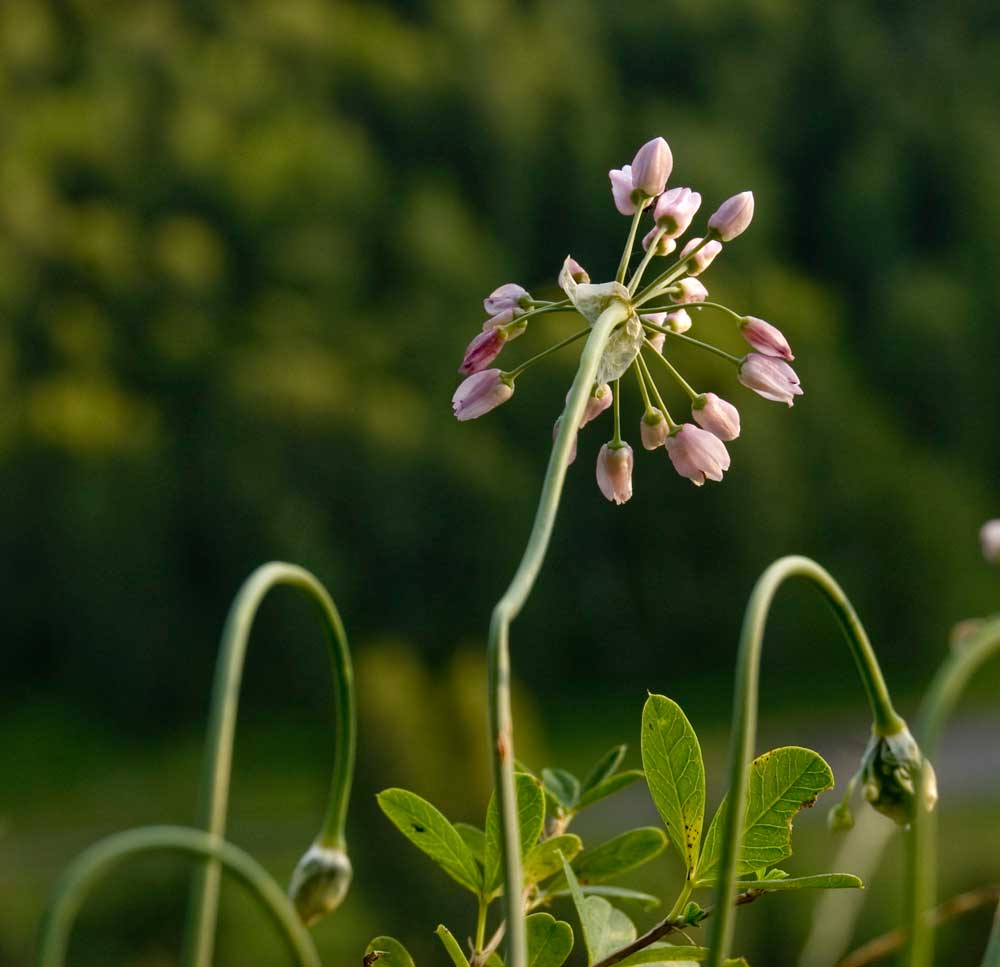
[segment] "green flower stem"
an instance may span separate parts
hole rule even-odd
[[[895,712],[875,654],[863,626],[843,591],[827,571],[809,558],[791,556],[777,560],[759,578],[748,603],[741,632],[737,664],[729,760],[730,781],[728,795],[730,803],[744,803],[746,796],[748,771],[755,747],[760,659],[767,616],[776,593],[785,580],[802,576],[815,584],[830,604],[845,634],[872,711],[874,733],[883,736],[895,734],[906,726],[904,720]],[[731,808],[727,810],[722,837],[719,874],[715,894],[716,917],[711,924],[707,967],[722,967],[732,935],[735,873],[742,840],[743,809]]]
[[[731,316],[738,322],[742,322],[743,316],[723,304],[707,301],[690,304],[692,308],[708,308],[717,310],[725,313]],[[685,307],[675,303],[663,306],[650,307],[646,309],[646,313],[667,312],[672,312]]]
[[[220,867],[224,866],[238,877],[266,910],[279,930],[296,965],[300,967],[320,967],[320,958],[311,937],[280,887],[267,872],[246,852],[206,832],[182,827],[154,826],[118,833],[93,845],[79,856],[64,873],[47,907],[42,924],[38,963],[39,967],[61,967],[65,963],[72,927],[87,895],[108,872],[121,863],[137,855],[152,852],[181,853],[211,860]]]
[[[744,358],[735,356],[717,347],[681,333],[676,333],[671,330],[643,320],[643,325],[646,329],[650,329],[709,351],[721,357],[738,366],[742,364]]]
[[[345,850],[345,825],[355,760],[355,714],[352,670],[347,639],[338,611],[321,583],[310,572],[290,564],[275,562],[260,567],[247,578],[234,599],[223,630],[211,705],[199,823],[214,837],[224,838],[241,678],[252,625],[261,602],[275,586],[285,585],[303,590],[320,608],[330,656],[336,710],[332,777],[327,810],[317,842],[321,847]],[[197,967],[209,967],[212,962],[222,863],[209,856],[194,878],[183,963]]]
[[[578,331],[544,350],[527,360],[512,370],[503,374],[507,378],[513,380],[518,377],[526,370],[549,355],[573,343],[589,333],[592,330],[588,327]]]
[[[657,247],[665,232],[665,229],[659,229],[647,249],[642,260],[636,270],[628,284],[628,290],[630,295],[634,294],[650,262],[655,255]]]
[[[488,901],[484,898],[480,898],[478,903],[476,931],[474,945],[474,950],[477,954],[482,951],[484,945],[486,924],[488,905]]]
[[[666,419],[671,432],[678,427],[672,418],[665,404],[646,362],[640,352],[636,358],[646,381],[651,388],[659,406]],[[654,347],[653,352],[657,352]]]
[[[626,243],[616,276],[616,281],[620,283],[624,282],[625,276],[630,258],[633,250],[635,239],[639,222],[647,204],[643,203],[637,209],[633,217]]]
[[[653,352],[653,353],[666,368],[672,376],[680,385],[685,392],[692,400],[696,399],[699,394],[691,387],[665,356],[657,352],[647,339],[646,344]]]
[[[690,252],[670,266],[647,286],[639,295],[638,299],[633,300],[633,304],[636,308],[661,294],[665,288],[682,276],[687,274],[686,264],[689,259],[715,237],[710,230],[699,244]]]
[[[928,760],[933,761],[937,753],[940,737],[948,718],[969,681],[984,663],[1000,653],[1000,617],[993,617],[951,653],[936,673],[923,701],[917,722],[916,737]],[[911,967],[929,967],[933,961],[934,935],[922,913],[933,907],[936,901],[937,861],[937,829],[936,816],[926,810],[924,795],[917,795],[917,808],[908,842],[907,863],[910,887],[907,898],[907,919],[910,929],[907,964]],[[1000,950],[991,963],[1000,964]],[[925,770],[922,780],[927,778]]]
[[[510,689],[509,628],[523,606],[539,573],[552,532],[567,469],[568,460],[603,351],[614,328],[626,320],[630,309],[625,303],[616,301],[599,316],[583,349],[577,374],[573,382],[549,461],[535,518],[524,554],[509,586],[494,608],[490,625],[488,648],[489,684],[489,709],[495,785],[497,796],[504,870],[504,906],[509,928],[507,967],[526,967],[527,960],[524,911],[521,903],[522,873],[514,773],[514,757]]]
[[[635,374],[646,411],[651,410],[651,401],[640,366],[638,362],[638,355],[635,361],[633,359],[632,368]]]
[[[621,435],[620,400],[620,379],[614,380],[613,397],[613,436],[612,443],[615,448],[621,447],[623,443]]]

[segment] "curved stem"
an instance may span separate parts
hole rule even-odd
[[[490,626],[488,648],[490,725],[493,748],[493,768],[499,813],[505,884],[504,898],[505,914],[509,926],[508,955],[505,961],[508,967],[526,967],[526,949],[524,913],[521,903],[522,875],[514,774],[514,757],[510,693],[509,625],[520,611],[532,588],[542,564],[551,535],[566,474],[568,459],[605,346],[614,328],[626,320],[630,309],[624,302],[615,302],[599,316],[585,345],[551,454],[533,526],[521,561],[508,588],[493,610]]]
[[[243,668],[253,622],[262,601],[275,586],[286,585],[303,590],[320,607],[330,656],[336,711],[333,768],[328,805],[317,843],[324,848],[346,849],[344,832],[355,759],[355,717],[352,668],[346,634],[336,607],[320,582],[308,571],[290,564],[275,562],[261,566],[248,577],[234,599],[223,630],[212,697],[199,821],[213,837],[224,838],[239,696]],[[186,934],[184,963],[198,967],[208,967],[212,963],[221,874],[221,863],[210,856],[195,875]]]
[[[714,309],[725,313],[733,317],[737,322],[741,322],[743,318],[741,315],[730,308],[722,304],[710,301],[701,301],[695,304],[691,304],[691,308],[705,308]],[[646,307],[644,311],[648,313],[665,312],[673,312],[684,307],[675,303],[663,306]]]
[[[741,632],[737,665],[729,762],[729,802],[742,804],[746,798],[747,774],[755,743],[760,659],[767,616],[776,592],[791,577],[803,577],[814,583],[830,604],[843,630],[863,684],[873,715],[873,731],[879,735],[891,735],[905,728],[905,723],[894,709],[873,649],[858,617],[843,591],[827,571],[809,558],[794,556],[777,560],[759,578],[748,603]],[[742,839],[743,809],[731,808],[726,811],[720,859],[720,869],[715,894],[716,917],[711,926],[707,967],[722,967],[731,938],[735,874]]]
[[[1000,653],[1000,616],[988,621],[965,642],[950,654],[935,675],[923,701],[917,722],[916,737],[928,760],[933,761],[943,729],[954,707],[971,678],[985,662]],[[907,963],[912,967],[929,967],[933,960],[933,931],[929,928],[923,912],[933,907],[935,902],[937,871],[936,842],[936,817],[925,808],[925,796],[918,795],[917,807],[907,851],[907,867],[910,873],[910,888],[907,899],[907,920],[911,929]],[[925,769],[920,781],[927,782],[929,777]]]
[[[38,967],[62,967],[65,961],[73,924],[90,890],[115,866],[136,855],[149,852],[177,852],[209,859],[235,874],[267,911],[278,928],[296,965],[304,967],[320,967],[320,959],[312,940],[281,888],[266,871],[246,852],[208,833],[183,827],[163,826],[143,828],[116,834],[91,846],[68,867],[51,897],[44,916],[39,947]]]
[[[655,355],[665,367],[671,375],[679,384],[691,400],[695,400],[699,395],[687,382],[678,371],[663,354],[656,352],[654,347],[646,340],[645,342],[646,346],[653,350]]]
[[[589,327],[578,331],[531,357],[510,371],[503,374],[506,378],[515,379],[519,376],[527,369],[549,355],[585,336],[590,331]]]
[[[647,329],[653,330],[683,341],[709,351],[739,366],[743,362],[742,358],[733,355],[717,347],[681,333],[674,332],[673,330],[643,320],[642,324]]]

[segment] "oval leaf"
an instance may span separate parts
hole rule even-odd
[[[407,838],[432,859],[456,881],[478,895],[482,892],[482,876],[478,865],[471,851],[454,826],[431,804],[414,793],[393,787],[378,794],[377,801],[385,814]]]
[[[792,820],[800,810],[812,805],[820,793],[833,787],[834,778],[830,767],[817,753],[807,749],[793,746],[776,749],[755,759],[750,768],[743,832],[743,846],[736,868],[736,876],[758,875],[792,854],[791,841]],[[703,857],[698,869],[699,882],[711,878],[717,873],[726,811],[728,807],[728,796],[720,805],[706,833]]]
[[[542,772],[542,780],[546,791],[551,795],[558,805],[562,806],[567,811],[571,811],[577,804],[580,794],[580,783],[578,779],[566,770],[555,768],[545,768]]]
[[[580,922],[588,957],[587,964],[595,964],[634,940],[637,934],[634,924],[623,912],[614,907],[601,896],[585,896],[569,864],[564,859],[564,871],[569,888]]]
[[[611,749],[598,760],[585,777],[582,784],[582,791],[587,791],[597,786],[616,772],[620,766],[626,754],[627,746],[623,744]]]
[[[457,822],[453,825],[476,859],[481,865],[484,861],[485,847],[485,836],[484,832],[475,826],[467,823]]]
[[[545,811],[545,798],[539,782],[530,775],[518,773],[515,778],[522,857],[526,856],[538,841],[544,827]],[[484,867],[485,894],[490,895],[500,888],[502,879],[502,868],[499,812],[494,792],[487,809]]]
[[[645,777],[641,770],[629,770],[624,772],[614,774],[603,780],[593,787],[582,793],[577,808],[578,810],[597,802],[615,793],[636,781]]]
[[[581,884],[580,888],[583,895],[592,895],[610,897],[626,901],[633,901],[642,905],[645,910],[653,910],[661,904],[659,897],[627,888],[610,885]],[[544,894],[546,898],[558,898],[570,896],[563,877],[562,883],[554,889],[548,890]]]
[[[649,790],[673,844],[678,849],[689,875],[697,865],[705,804],[705,774],[700,746],[692,726],[678,705],[664,696],[650,695],[644,707],[642,719],[642,759]]]
[[[414,961],[406,949],[400,942],[389,936],[378,936],[369,943],[365,952],[364,963],[365,967],[371,967],[376,963],[381,967],[414,967]]]
[[[572,864],[580,882],[599,883],[642,865],[657,856],[667,846],[667,837],[661,829],[653,827],[643,827],[623,833],[596,847],[585,851]]]
[[[455,967],[469,967],[469,962],[457,941],[447,928],[442,924],[437,927],[435,932],[440,939]]]
[[[864,884],[859,877],[848,874],[835,874],[829,873],[777,879],[771,879],[736,881],[734,885],[737,892],[753,891],[760,892],[778,892],[805,889],[864,889]]]
[[[562,870],[562,857],[572,860],[582,850],[582,842],[579,837],[573,834],[560,834],[536,844],[528,853],[524,861],[524,877],[526,885],[538,883]]]
[[[528,967],[561,967],[573,949],[574,941],[573,931],[569,924],[563,921],[558,921],[549,913],[536,913],[528,916],[526,920]]]

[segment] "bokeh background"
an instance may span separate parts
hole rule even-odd
[[[461,936],[472,928],[470,903],[391,829],[372,799],[380,787],[406,785],[438,803],[452,819],[480,821],[488,794],[483,655],[487,615],[515,565],[530,524],[554,420],[573,372],[572,352],[529,374],[512,402],[476,424],[457,425],[448,406],[464,344],[480,329],[482,296],[512,278],[547,297],[567,251],[602,279],[614,273],[627,223],[612,207],[606,175],[652,135],[666,135],[676,155],[673,182],[701,190],[707,210],[748,186],[757,194],[756,221],[705,277],[714,298],[779,323],[793,342],[806,394],[790,412],[740,389],[726,364],[686,352],[675,357],[691,381],[737,401],[745,424],[725,484],[695,490],[659,455],[638,454],[633,502],[618,509],[599,497],[590,468],[608,427],[587,427],[539,587],[514,629],[519,752],[529,763],[583,769],[609,745],[626,740],[636,766],[639,713],[647,687],[678,699],[703,735],[712,801],[720,795],[735,642],[744,601],[760,569],[784,552],[813,554],[841,578],[867,623],[903,712],[912,713],[957,620],[995,610],[1000,585],[978,556],[977,526],[1000,511],[1000,326],[1000,29],[994,4],[683,0],[623,5],[578,0],[415,0],[391,3],[308,0],[5,0],[0,5],[0,495],[0,965],[27,965],[39,913],[60,869],[89,842],[128,825],[194,821],[201,742],[217,638],[231,595],[256,564],[275,557],[307,565],[332,589],[353,637],[361,703],[360,765],[349,828],[357,881],[345,908],[315,931],[328,963],[355,964],[373,934],[399,935],[425,965],[444,962],[432,930],[442,920]],[[320,823],[330,751],[326,661],[309,606],[287,591],[265,605],[246,674],[230,832],[283,880]],[[790,587],[776,608],[765,659],[762,742],[813,744],[846,780],[864,744],[868,721],[850,661],[818,597]],[[997,670],[977,681],[941,757],[944,895],[998,879]],[[188,872],[182,861],[142,860],[95,893],[79,924],[74,964],[175,964]],[[740,914],[740,947],[757,967],[795,964],[812,901],[772,898]],[[218,964],[281,964],[280,946],[237,887],[225,892]],[[899,922],[899,844],[869,891],[856,942]],[[591,838],[657,819],[637,786],[582,824]],[[985,910],[942,932],[942,963],[977,964],[990,919]],[[821,807],[800,818],[794,870],[811,873],[833,863]],[[506,353],[520,360],[575,324],[547,316]],[[665,896],[677,886],[677,866],[665,856],[630,881]],[[702,332],[738,351],[722,317],[705,317]],[[637,438],[635,393],[624,399],[625,427]]]

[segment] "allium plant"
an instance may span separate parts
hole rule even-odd
[[[721,356],[734,366],[738,382],[767,399],[792,405],[803,390],[789,362],[794,358],[788,340],[776,326],[713,301],[700,277],[731,242],[749,227],[754,211],[754,195],[747,190],[728,199],[709,217],[705,232],[684,243],[679,256],[643,285],[653,260],[671,255],[701,208],[702,196],[688,187],[666,188],[674,160],[665,139],[657,138],[640,147],[631,164],[609,172],[613,204],[631,221],[614,281],[595,284],[577,261],[568,255],[557,280],[566,297],[558,301],[536,299],[522,286],[512,282],[500,286],[483,301],[488,318],[467,349],[458,372],[466,376],[452,399],[455,416],[462,421],[480,417],[513,397],[517,379],[548,355],[592,335],[600,319],[609,333],[596,341],[603,345],[590,388],[590,399],[613,405],[611,438],[599,448],[596,472],[598,487],[607,499],[621,505],[631,497],[634,453],[622,434],[622,379],[630,370],[636,381],[640,405],[639,436],[644,450],[665,449],[678,473],[700,487],[706,480],[721,481],[731,459],[726,445],[740,436],[740,416],[735,406],[713,392],[697,392],[679,371],[672,351],[684,344]],[[533,316],[574,310],[586,326],[510,369],[490,368],[510,340],[525,333]],[[720,313],[732,320],[751,351],[737,357],[709,339],[686,335],[704,312]],[[675,421],[658,382],[665,380],[687,398],[693,422]],[[653,221],[641,241],[644,253],[630,274],[633,251],[643,218]],[[580,419],[573,421],[574,434],[594,417],[588,402]]]
[[[763,573],[749,598],[737,651],[727,791],[708,823],[705,771],[697,735],[681,708],[666,695],[650,693],[639,723],[640,768],[624,768],[625,745],[614,746],[581,778],[559,767],[535,768],[516,759],[511,708],[510,624],[522,608],[542,565],[580,429],[600,419],[612,419],[611,438],[596,448],[598,489],[609,500],[622,505],[631,497],[635,451],[621,436],[622,379],[631,369],[640,399],[639,440],[646,451],[664,449],[677,472],[697,485],[720,480],[731,463],[727,445],[740,436],[740,415],[733,404],[713,391],[695,391],[680,373],[671,350],[686,343],[732,362],[738,382],[771,400],[791,405],[801,392],[788,339],[772,324],[709,301],[701,275],[750,224],[755,201],[749,191],[732,196],[709,217],[705,231],[680,247],[680,257],[642,285],[650,264],[674,252],[700,209],[701,195],[686,187],[667,189],[673,156],[662,137],[642,146],[630,164],[610,172],[613,204],[632,221],[614,280],[598,284],[569,256],[558,276],[565,300],[541,301],[513,282],[499,287],[483,302],[488,319],[465,353],[453,406],[460,421],[480,417],[513,397],[517,379],[550,353],[583,339],[578,368],[558,420],[536,517],[519,567],[493,612],[488,641],[490,749],[495,786],[481,823],[452,822],[417,792],[389,788],[378,795],[378,806],[393,825],[473,898],[469,930],[435,929],[454,967],[562,967],[572,953],[586,967],[671,963],[746,964],[729,958],[735,910],[772,893],[861,887],[853,873],[787,873],[793,818],[835,784],[831,769],[818,753],[794,745],[756,754],[760,656],[769,609],[781,585],[795,577],[810,582],[823,595],[844,633],[872,715],[870,738],[857,771],[829,815],[834,831],[852,827],[854,793],[907,831],[908,966],[930,967],[932,947],[927,913],[934,899],[934,769],[893,705],[869,638],[843,590],[821,566],[803,557],[780,558]],[[111,836],[73,862],[54,892],[41,930],[41,967],[62,966],[74,920],[87,892],[121,861],[148,851],[183,852],[196,860],[184,965],[211,965],[222,869],[240,878],[282,933],[294,963],[315,967],[321,962],[307,927],[338,908],[351,884],[345,827],[354,764],[355,720],[350,656],[343,626],[329,594],[313,576],[289,564],[269,564],[252,574],[236,597],[224,628],[211,707],[200,828],[150,827]],[[257,861],[225,839],[229,778],[242,667],[254,617],[264,596],[279,583],[299,588],[318,605],[326,633],[336,702],[331,791],[325,820],[292,875],[287,896]],[[983,662],[1000,651],[1000,617],[962,625],[961,644],[942,667],[923,705],[918,736],[930,751],[961,689]],[[586,846],[572,825],[580,812],[643,782],[663,825],[626,830],[604,843]],[[582,317],[584,328],[506,371],[493,366],[508,342],[525,334],[534,315],[570,310]],[[684,876],[650,896],[618,881],[669,847],[677,853]],[[722,312],[750,348],[742,357],[687,333],[705,312]],[[381,934],[354,961],[368,967],[415,967],[403,944]],[[653,373],[674,383],[691,405],[691,422],[675,422]],[[992,521],[980,534],[986,559],[1000,562],[1000,521]],[[641,934],[631,917],[665,902],[666,912]],[[628,272],[643,216],[652,218],[635,271]],[[989,944],[984,967],[1000,967],[1000,925]]]

